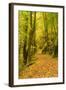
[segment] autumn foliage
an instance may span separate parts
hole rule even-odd
[[[19,60],[18,58],[19,64],[19,71],[18,76],[19,74],[19,79],[30,78],[40,78],[53,77],[57,77],[58,75],[58,13],[46,12],[25,11],[19,11],[18,16],[18,44],[19,52],[18,50]]]

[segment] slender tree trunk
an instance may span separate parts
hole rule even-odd
[[[36,50],[36,40],[35,42],[36,35],[36,31],[35,33],[36,29],[36,12],[34,12],[34,17],[33,28],[33,46],[34,46],[33,50],[34,54]]]
[[[54,19],[53,28],[55,32],[54,35],[54,42],[53,40],[54,46],[54,56],[58,56],[58,32],[57,29],[58,31],[58,26],[56,26],[55,24],[57,23],[57,25],[58,25],[58,19],[57,16],[54,16]],[[55,18],[57,18],[56,23],[55,22]]]
[[[31,46],[32,34],[32,12],[30,12],[30,28],[29,35],[28,48],[28,57],[27,64],[29,64],[31,60]]]
[[[27,44],[26,46],[26,40],[24,40],[23,52],[23,57],[24,59],[23,62],[25,66],[27,63],[27,52],[26,48]]]
[[[24,59],[23,62],[25,66],[27,64],[27,60],[28,52],[26,46],[27,48],[27,35],[28,23],[28,18],[26,16],[26,20],[25,31],[24,43],[23,50],[23,57]]]
[[[44,39],[44,46],[42,52],[45,52],[46,53],[48,49],[48,27],[47,18],[47,14],[45,13],[43,13],[44,26],[44,36],[45,34]]]
[[[30,14],[30,30],[29,35],[28,48],[28,59],[27,64],[30,64],[32,55],[33,54],[32,51],[32,42],[35,47],[35,35],[36,23],[36,12],[34,12],[34,19],[33,21],[32,19],[32,17],[33,13],[31,11]],[[34,51],[35,51],[34,47],[33,50]],[[32,21],[34,22],[32,24]],[[33,25],[33,28],[32,26]]]

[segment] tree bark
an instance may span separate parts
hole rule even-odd
[[[33,28],[33,40],[32,40],[34,48],[33,46],[33,52],[35,55],[36,47],[36,40],[35,42],[36,36],[36,31],[35,33],[36,29],[36,12],[34,12],[34,17]]]
[[[31,60],[31,46],[32,34],[32,12],[30,12],[30,28],[29,35],[28,48],[28,57],[27,64],[29,64]]]
[[[24,58],[23,62],[25,66],[27,63],[28,52],[26,46],[27,48],[27,35],[28,23],[28,19],[29,18],[25,17],[26,18],[25,31],[24,43],[23,50],[23,60]]]

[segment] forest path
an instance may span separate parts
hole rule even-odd
[[[45,54],[47,55],[41,54],[40,53],[35,56],[36,59],[35,63],[26,68],[24,71],[20,72],[20,74],[19,78],[39,78],[52,77],[57,77],[58,75],[58,62],[57,58],[53,58],[49,55]]]

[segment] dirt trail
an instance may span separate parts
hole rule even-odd
[[[52,77],[57,77],[58,75],[58,62],[57,58],[53,58],[49,55],[38,54],[36,55],[36,59],[35,63],[26,68],[23,72],[20,72],[20,74],[19,78],[39,78]]]

